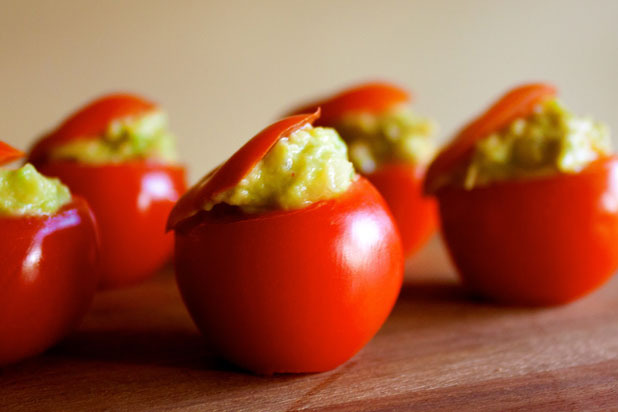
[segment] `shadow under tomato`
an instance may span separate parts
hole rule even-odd
[[[51,357],[71,358],[77,360],[97,361],[118,363],[158,365],[181,367],[190,367],[200,369],[220,369],[219,361],[207,350],[203,337],[196,332],[186,331],[160,331],[150,330],[134,331],[112,330],[98,330],[94,331],[77,331],[62,342],[47,352],[46,356]]]
[[[422,330],[426,328],[447,327],[467,322],[472,319],[477,322],[485,320],[493,321],[503,317],[516,316],[537,311],[540,308],[532,308],[508,306],[489,301],[473,293],[462,285],[454,276],[443,273],[426,273],[420,279],[409,277],[405,279],[398,299],[389,318],[383,328],[385,333],[403,330]]]
[[[479,298],[475,297],[469,293],[466,289],[456,282],[444,281],[425,281],[420,282],[408,281],[404,281],[399,297],[399,301],[407,301],[430,304],[465,304],[478,303],[482,302]]]

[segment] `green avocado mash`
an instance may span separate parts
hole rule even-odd
[[[0,215],[6,216],[45,215],[53,214],[64,205],[71,201],[71,194],[68,188],[55,178],[49,178],[42,175],[29,163],[16,170],[0,169]]]
[[[212,201],[205,205],[205,209],[210,210],[216,203],[225,203],[239,207],[246,212],[253,213],[276,209],[287,210],[301,208],[318,201],[334,197],[346,191],[356,176],[352,163],[347,159],[347,147],[333,128],[314,128],[308,125],[286,137],[281,138],[266,155],[238,185],[216,196]]]
[[[542,105],[529,117],[516,120],[504,129],[481,140],[477,144],[464,176],[464,187],[468,189],[489,184],[494,181],[549,175],[555,173],[576,173],[598,158],[611,153],[611,140],[608,127],[589,118],[575,116],[567,110],[556,100],[549,100]]]
[[[370,173],[377,169],[381,164],[396,162],[403,162],[413,164],[425,164],[429,162],[435,153],[435,146],[432,140],[437,128],[435,123],[430,119],[420,116],[414,112],[406,105],[377,115],[363,112],[350,114],[346,116],[335,126],[348,145],[351,159],[356,169],[364,173]]]
[[[103,135],[93,139],[88,136],[57,147],[50,153],[50,159],[61,159],[76,160],[83,163],[96,165],[112,163],[120,163],[137,159],[148,159],[164,163],[174,163],[178,159],[175,147],[175,139],[168,129],[167,117],[161,110],[146,115],[134,118],[126,118],[112,122]]]

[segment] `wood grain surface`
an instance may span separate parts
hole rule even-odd
[[[408,264],[405,283],[398,302],[387,322],[375,338],[354,358],[336,370],[319,374],[261,377],[247,374],[215,359],[205,348],[204,342],[192,323],[181,301],[170,270],[166,270],[149,282],[130,289],[100,293],[80,329],[42,356],[0,370],[0,411],[295,411],[381,411],[385,410],[438,411],[471,410],[482,411],[533,410],[561,411],[618,410],[618,280],[614,279],[599,291],[571,305],[546,309],[527,309],[500,307],[471,298],[459,287],[439,245],[435,241],[424,253]]]

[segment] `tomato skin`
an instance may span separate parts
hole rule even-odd
[[[37,141],[30,151],[29,158],[32,163],[40,163],[46,160],[53,148],[77,139],[97,139],[114,120],[130,117],[137,117],[157,110],[157,105],[139,96],[126,93],[117,93],[103,96],[82,107],[66,119],[54,130],[47,134]]]
[[[4,165],[20,158],[24,156],[24,153],[1,141],[0,142],[0,166]]]
[[[73,192],[86,198],[90,205],[97,220],[101,237],[101,288],[114,288],[126,286],[143,280],[150,276],[170,258],[173,250],[173,235],[165,233],[165,222],[175,203],[186,189],[184,167],[156,164],[143,161],[135,161],[112,165],[94,166],[68,161],[54,161],[36,166],[43,174],[60,178]]]
[[[289,211],[278,211],[260,215],[220,216],[213,212],[202,212],[176,228],[175,244],[177,281],[184,300],[194,320],[215,352],[232,363],[259,374],[315,372],[330,370],[346,361],[365,345],[378,330],[390,312],[401,287],[403,276],[403,256],[398,232],[383,199],[368,181],[361,177],[340,197],[314,204],[304,209]]]
[[[301,114],[284,118],[268,126],[252,138],[224,163],[206,175],[186,193],[176,205],[169,217],[166,227],[169,231],[183,221],[190,218],[201,210],[203,205],[217,194],[233,187],[240,182],[282,137],[288,136],[300,128],[313,123],[320,115],[320,110],[318,109],[310,114]]]
[[[0,325],[0,365],[16,362],[42,352],[62,338],[75,327],[85,313],[93,298],[98,281],[97,263],[98,247],[95,222],[86,202],[82,198],[74,197],[73,201],[51,216],[37,217],[0,217]]]
[[[594,290],[610,277],[618,265],[618,158],[611,157],[595,162],[578,174],[561,174],[544,178],[499,182],[483,187],[466,190],[454,187],[444,187],[437,192],[444,240],[463,281],[471,290],[498,302],[521,305],[553,305],[569,302]]]
[[[342,119],[346,114],[357,112],[362,112],[378,114],[401,104],[411,103],[412,98],[411,94],[407,91],[396,85],[385,82],[367,82],[346,89],[335,95],[326,99],[312,102],[296,108],[290,112],[291,114],[312,113],[321,107],[322,113],[319,119],[315,121],[315,126],[323,126],[332,127]]]
[[[534,109],[545,100],[555,97],[558,92],[554,86],[544,83],[531,83],[512,88],[482,114],[464,127],[447,146],[443,148],[429,166],[425,181],[425,192],[432,194],[443,185],[448,184],[452,174],[457,172],[458,167],[464,166],[472,154],[476,143],[510,124],[518,118],[523,118],[533,113]]]
[[[411,256],[423,246],[434,232],[437,226],[437,206],[434,198],[425,197],[423,190],[424,167],[400,163],[394,163],[381,166],[378,170],[366,176],[382,195],[386,201],[392,213],[401,234],[404,256]]]

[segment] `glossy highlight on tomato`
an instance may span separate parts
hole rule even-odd
[[[128,94],[112,94],[98,99],[79,110],[62,123],[59,127],[38,141],[33,147],[29,155],[30,160],[43,174],[60,178],[73,192],[86,198],[95,214],[101,234],[101,288],[116,288],[133,284],[152,276],[156,270],[170,259],[173,249],[173,237],[165,232],[165,222],[175,203],[186,190],[185,167],[158,163],[147,159],[133,160],[121,163],[98,165],[91,165],[69,160],[49,159],[49,153],[57,146],[76,139],[96,139],[102,134],[113,120],[143,115],[157,109],[156,105],[140,97]]]
[[[95,223],[87,204],[83,199],[74,196],[73,201],[51,216],[0,217],[0,305],[0,366],[15,362],[42,352],[60,340],[76,326],[90,305],[98,283],[97,261],[98,257],[98,247]]]
[[[458,139],[445,150],[447,154],[436,159],[438,166],[431,165],[435,172],[427,183],[427,188],[436,190],[439,205],[442,233],[452,259],[465,285],[473,292],[500,303],[537,306],[561,304],[577,299],[602,285],[618,267],[618,161],[616,157],[601,158],[578,173],[563,173],[542,177],[494,182],[486,186],[467,190],[442,178],[455,173],[467,159],[467,146],[484,137],[479,130],[489,134],[508,124],[507,120],[528,115],[541,100],[556,93],[551,86],[536,84],[523,86],[509,93],[479,118],[490,123],[491,128],[479,120],[474,121],[458,135]]]
[[[390,208],[400,231],[405,255],[410,257],[423,246],[435,231],[437,224],[437,208],[433,198],[424,196],[423,189],[425,166],[400,163],[381,165],[374,172],[365,175],[376,187],[384,197]],[[337,128],[343,117],[350,114],[362,112],[376,115],[403,104],[410,104],[412,100],[411,94],[400,87],[386,82],[368,82],[349,88],[331,97],[307,104],[300,108],[293,110],[292,113],[310,112],[318,108],[322,111],[321,117],[316,121],[315,125]]]
[[[360,177],[342,194],[332,199],[320,201],[302,209],[248,214],[235,207],[221,204],[208,211],[198,209],[199,201],[207,201],[221,186],[216,182],[233,180],[231,174],[214,179],[215,183],[208,183],[212,177],[229,169],[226,163],[203,179],[180,200],[167,223],[175,232],[175,262],[177,281],[184,300],[194,320],[215,353],[240,367],[259,374],[317,372],[329,370],[345,362],[364,346],[380,328],[393,307],[403,280],[403,259],[400,237],[383,198],[367,180]],[[312,121],[309,115],[281,120],[253,138],[275,142],[287,133]],[[267,151],[247,149],[255,146],[253,139],[238,152],[244,152],[243,161],[233,160],[241,169],[258,161]]]

